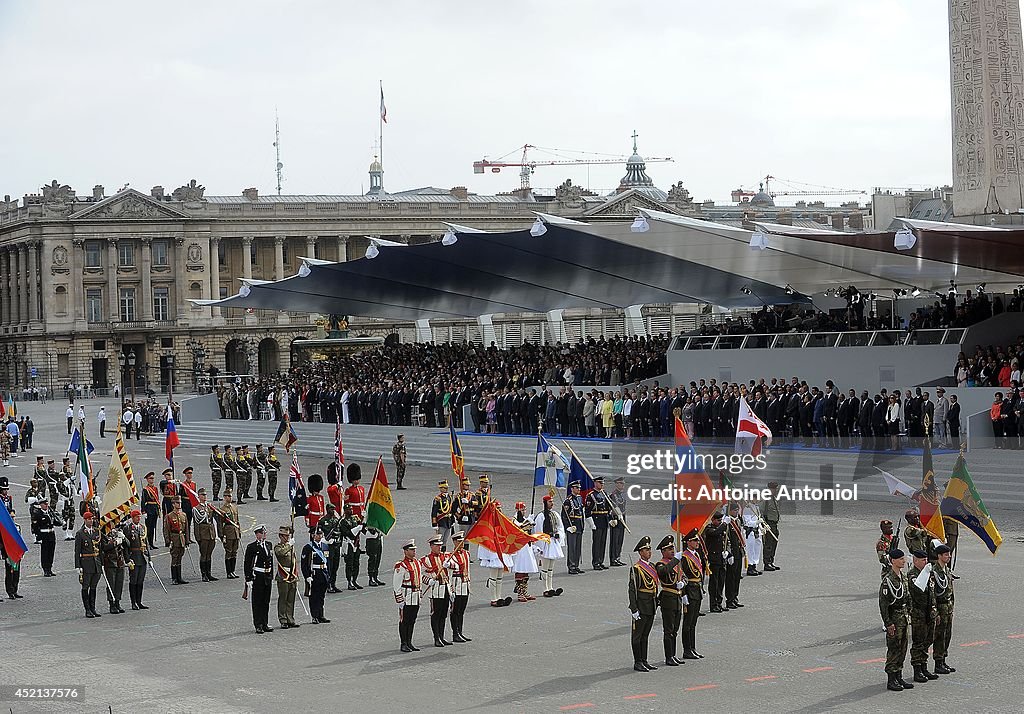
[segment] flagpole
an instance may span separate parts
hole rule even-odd
[[[381,101],[381,109],[380,107],[378,112],[379,134],[378,138],[379,150],[379,160],[381,165],[383,165],[383,121],[384,123],[383,111],[379,111],[383,108],[383,99],[382,80],[379,80],[380,95]]]
[[[532,489],[531,506],[530,510],[531,514],[535,513],[536,482],[536,478],[534,478],[533,486]],[[538,443],[542,434],[542,421],[540,417],[538,417]],[[535,471],[536,469],[536,462],[535,464]]]

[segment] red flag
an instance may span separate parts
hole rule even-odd
[[[683,460],[680,468],[674,476],[679,500],[673,502],[671,526],[674,530],[684,535],[695,529],[699,531],[724,501],[711,498],[714,485],[698,461],[696,452],[678,415],[675,419],[675,441],[677,458]]]
[[[183,490],[186,496],[190,502],[193,508],[199,505],[199,499],[197,493],[185,482],[181,482],[180,484],[182,492]]]
[[[167,425],[165,441],[165,455],[171,467],[173,468],[173,450],[180,445],[180,440],[177,433],[172,411],[170,405],[168,405],[167,414]]]
[[[497,508],[496,502],[492,500],[485,506],[478,520],[465,535],[465,540],[482,546],[492,551],[503,561],[505,555],[513,555],[526,545],[540,539],[534,535],[525,533]]]
[[[744,397],[740,397],[735,446],[736,453],[749,454],[756,457],[762,453],[762,436],[765,446],[770,446],[772,438],[772,433],[768,427],[752,410]]]
[[[0,418],[4,418],[6,415],[6,410],[3,401],[2,397],[0,397]]]

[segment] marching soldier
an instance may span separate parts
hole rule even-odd
[[[252,460],[257,476],[257,500],[268,500],[264,495],[264,490],[266,486],[266,482],[268,466],[267,461],[267,455],[262,444],[256,444],[256,454]]]
[[[274,577],[274,560],[272,550],[266,540],[266,525],[260,524],[254,529],[255,541],[249,544],[245,551],[243,564],[246,584],[243,598],[248,597],[251,589],[251,603],[253,623],[256,633],[261,634],[275,630],[268,623],[271,590]]]
[[[236,472],[236,463],[231,445],[224,445],[224,453],[221,462],[223,465],[223,474],[224,478],[225,492],[229,490],[233,492]]]
[[[421,569],[420,562],[416,557],[416,548],[415,541],[411,539],[403,545],[404,558],[394,565],[393,588],[396,602],[399,608],[399,632],[401,644],[401,651],[406,653],[420,650],[412,644],[414,628],[420,604],[421,576]]]
[[[365,489],[361,484],[361,467],[356,463],[348,464],[347,471],[347,479],[351,485],[344,491],[344,500],[346,504],[351,505],[353,515],[361,520],[364,518],[366,499]]]
[[[217,529],[212,505],[207,502],[207,490],[203,487],[198,490],[199,503],[192,510],[192,521],[194,529],[195,538],[199,548],[199,564],[203,582],[213,582],[218,580],[212,573],[212,556],[217,540]]]
[[[102,562],[105,576],[107,589],[108,609],[110,614],[121,614],[126,611],[120,606],[120,599],[123,593],[124,571],[126,567],[125,536],[120,529],[114,528],[101,536]]]
[[[173,509],[173,500],[180,497],[179,488],[179,483],[175,480],[173,469],[168,467],[164,469],[162,473],[163,477],[159,485],[159,490],[162,500],[162,513],[165,518]]]
[[[542,497],[542,511],[534,518],[533,534],[545,534],[548,538],[540,541],[535,544],[536,551],[540,558],[540,568],[544,582],[543,597],[554,597],[562,594],[563,588],[553,588],[554,561],[564,558],[563,544],[566,538],[564,529],[559,516],[553,509],[553,498],[549,493]]]
[[[938,615],[935,597],[935,587],[931,572],[933,566],[927,562],[927,554],[920,550],[912,554],[913,564],[907,575],[910,597],[909,609],[912,632],[910,654],[911,662],[914,672],[914,682],[922,683],[939,678],[927,670],[928,652],[934,637],[934,628]]]
[[[569,483],[569,495],[563,503],[561,511],[561,517],[566,533],[567,549],[566,558],[569,575],[579,575],[584,573],[580,569],[585,513],[583,501],[580,495],[580,482],[576,480]]]
[[[723,514],[717,511],[713,514],[711,523],[705,526],[703,534],[704,546],[709,574],[708,581],[708,590],[710,602],[709,612],[720,613],[724,612],[723,606],[723,599],[725,580],[726,560],[728,556],[726,545],[727,537],[726,526],[723,522]]]
[[[173,510],[164,519],[164,535],[165,547],[170,547],[172,583],[177,584],[189,584],[182,578],[181,571],[182,557],[191,542],[189,532],[189,526],[187,518],[181,509],[181,500],[178,496],[171,500]]]
[[[446,479],[438,482],[439,493],[434,497],[431,508],[431,522],[435,531],[441,538],[443,551],[451,533],[454,523],[454,498],[449,492],[449,485]]]
[[[55,575],[52,571],[55,549],[56,537],[54,529],[59,522],[58,517],[50,511],[50,502],[42,499],[31,513],[32,529],[40,540],[41,545],[40,552],[40,563],[45,577],[54,577]]]
[[[139,610],[150,609],[142,603],[142,596],[148,564],[147,560],[149,535],[147,526],[141,523],[141,512],[137,509],[131,511],[131,519],[125,523],[121,527],[125,537],[125,548],[127,552],[129,573],[129,592],[132,610]]]
[[[460,480],[460,489],[459,493],[455,495],[453,507],[457,524],[465,533],[475,522],[475,516],[473,502],[474,494],[470,488],[471,484],[469,477],[463,476]]]
[[[629,609],[632,617],[631,642],[635,671],[640,672],[655,671],[657,667],[648,663],[648,641],[655,617],[659,578],[656,568],[650,563],[651,551],[651,538],[645,535],[633,550],[639,554],[639,559],[630,569],[628,588]]]
[[[327,505],[327,515],[320,519],[319,527],[323,532],[325,541],[329,550],[330,561],[328,593],[337,593],[341,591],[336,587],[337,576],[341,559],[341,520],[338,516],[336,506],[332,503]]]
[[[161,507],[159,493],[154,483],[155,473],[152,470],[145,475],[145,484],[141,496],[141,506],[146,518],[146,526],[147,544],[148,548],[152,549],[156,548],[154,541],[157,524],[160,517],[160,513]]]
[[[919,512],[915,509],[911,509],[905,512],[905,519],[907,523],[904,529],[904,541],[908,552],[920,551],[929,552],[929,544],[930,536],[928,531],[921,525]]]
[[[450,620],[453,636],[453,643],[467,643],[471,641],[463,632],[465,612],[470,592],[470,555],[462,531],[454,531],[452,535],[453,550],[447,562],[449,586],[452,598]]]
[[[890,569],[881,582],[879,593],[879,605],[881,616],[886,633],[887,652],[885,670],[888,678],[887,689],[891,691],[901,691],[905,689],[911,689],[915,686],[902,679],[902,670],[907,652],[907,630],[909,619],[908,609],[910,598],[907,579],[903,571],[906,559],[902,550],[895,549],[889,553]]]
[[[894,537],[892,520],[882,519],[880,522],[881,535],[876,543],[876,555],[881,566],[881,576],[885,577],[886,573],[890,571],[889,551],[893,549],[893,541]]]
[[[213,501],[219,500],[219,496],[221,489],[224,467],[223,458],[217,445],[211,446],[211,455],[209,459],[209,464],[213,488]]]
[[[611,511],[609,522],[609,530],[610,542],[609,551],[610,565],[616,567],[627,565],[621,561],[621,552],[626,530],[625,517],[627,506],[627,501],[624,488],[625,478],[621,476],[614,480],[615,486],[614,490],[608,494],[608,498]]]
[[[665,662],[666,666],[678,666],[685,663],[676,656],[678,635],[682,617],[684,596],[681,590],[685,587],[685,580],[682,575],[679,558],[675,554],[674,537],[667,536],[659,543],[658,548],[662,556],[661,560],[654,564],[659,583],[658,603],[661,608],[663,619]]]
[[[241,529],[237,507],[232,502],[232,492],[231,488],[226,488],[223,494],[224,502],[220,509],[213,511],[219,520],[219,534],[224,550],[226,579],[236,579],[239,577],[235,573],[237,554],[241,537]]]
[[[932,575],[934,581],[936,605],[938,616],[934,630],[934,636],[932,647],[935,674],[951,674],[957,670],[947,665],[946,660],[951,634],[951,630],[954,613],[954,602],[953,581],[955,577],[950,569],[951,551],[949,545],[941,544],[934,549],[938,560],[933,568]]]
[[[360,519],[355,516],[352,503],[346,502],[344,506],[345,515],[340,524],[340,534],[343,539],[342,546],[346,570],[346,577],[349,590],[364,589],[357,582],[359,571],[360,541],[360,535],[364,527]]]
[[[269,502],[277,502],[275,495],[279,473],[281,468],[281,464],[279,459],[275,452],[275,446],[269,446],[266,462],[267,481]]]
[[[740,503],[732,502],[729,507],[729,514],[724,520],[728,526],[728,548],[729,556],[727,560],[725,584],[725,596],[726,608],[733,609],[744,607],[738,600],[745,557],[745,541],[740,514]]]
[[[297,592],[298,573],[298,563],[295,554],[291,528],[285,524],[279,528],[279,543],[274,546],[274,555],[277,563],[276,574],[276,580],[278,591],[278,617],[282,629],[296,628],[300,626],[294,619],[294,605]]]
[[[91,511],[86,511],[83,515],[83,525],[76,535],[75,546],[75,566],[78,570],[82,593],[82,600],[87,618],[102,617],[95,611],[96,589],[102,575],[100,559],[100,533],[93,525],[93,515]]]
[[[421,560],[421,571],[425,587],[425,592],[431,601],[430,618],[435,647],[443,647],[454,643],[444,639],[444,632],[448,613],[450,596],[448,567],[449,563],[449,556],[442,551],[443,540],[440,536],[436,535],[429,540],[430,553]]]
[[[594,488],[587,496],[585,503],[585,516],[588,520],[592,533],[592,568],[597,571],[609,568],[603,564],[607,542],[609,523],[610,503],[607,495],[604,491],[604,479],[601,475],[594,479]]]
[[[386,584],[378,578],[380,564],[382,556],[382,547],[383,533],[375,528],[369,527],[365,531],[365,549],[368,561],[367,570],[370,586],[383,586]]]
[[[405,476],[407,461],[407,452],[404,435],[400,433],[397,436],[396,442],[393,446],[392,453],[396,468],[397,490],[406,490],[402,484]]]
[[[696,650],[696,627],[701,605],[704,580],[704,563],[698,550],[700,541],[697,529],[693,529],[686,535],[685,540],[687,547],[680,559],[681,572],[686,581],[683,602],[685,609],[682,623],[684,654],[683,659],[700,659],[705,657]]]
[[[301,555],[301,570],[306,583],[309,588],[309,606],[313,624],[330,623],[329,619],[325,617],[324,610],[325,595],[329,585],[329,557],[327,544],[323,539],[323,531],[317,526],[313,531],[311,541],[304,546]]]

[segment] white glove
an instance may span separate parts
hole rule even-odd
[[[723,523],[727,525],[731,523],[733,519],[731,516],[727,515],[726,514],[723,518]]]
[[[638,621],[640,619],[640,615],[638,611],[631,611],[631,616],[634,621]]]
[[[686,585],[686,581],[677,581],[676,586],[678,590],[684,590]]]
[[[689,603],[688,597],[685,595],[683,595],[682,600],[682,604],[684,605],[688,605]]]
[[[356,525],[352,530],[352,532],[353,536],[357,536],[361,533],[363,529],[363,525]]]
[[[290,545],[294,545],[295,543],[294,537],[290,537],[288,541],[289,546]]]
[[[311,585],[312,581],[312,577],[308,577],[305,579],[307,584]]]
[[[609,526],[613,528],[617,526],[619,522],[618,520],[614,519],[609,521]]]
[[[577,527],[573,525],[574,526],[570,526],[565,530],[571,534],[575,534],[577,530]]]
[[[729,565],[733,565],[734,563],[734,556],[730,553],[726,559],[726,563]]]
[[[254,581],[246,581],[246,586],[248,587],[252,587],[254,583]]]

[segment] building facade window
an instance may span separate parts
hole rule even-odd
[[[250,256],[252,265],[257,266],[259,253],[258,248],[257,241],[253,240],[250,245]]]
[[[68,299],[67,288],[64,286],[57,286],[55,290],[55,307],[57,315],[66,315],[68,307],[67,305]]]
[[[170,319],[169,306],[169,288],[165,287],[157,287],[153,289],[153,307],[154,319],[160,321],[165,321]]]
[[[103,322],[103,292],[101,288],[90,288],[86,290],[86,305],[87,321],[91,323]]]
[[[160,267],[165,267],[169,265],[168,241],[164,240],[154,240],[151,245],[152,251],[152,265]]]
[[[136,320],[135,303],[135,288],[121,288],[119,292],[120,317],[121,321],[130,322]]]
[[[289,261],[288,245],[286,241],[282,246],[282,254],[283,258],[282,262],[287,265]]]
[[[118,242],[118,263],[120,267],[135,267],[135,258],[134,243],[130,241],[122,240]]]
[[[84,246],[85,252],[85,266],[91,268],[102,267],[102,245],[100,241],[86,241]]]
[[[229,296],[228,293],[228,288],[224,286],[220,286],[219,291],[219,295],[221,299],[227,298]]]

